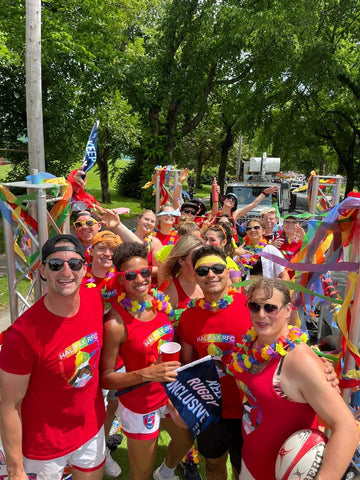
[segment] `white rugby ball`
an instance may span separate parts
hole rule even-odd
[[[275,475],[277,480],[310,480],[315,478],[320,468],[322,462],[324,450],[327,442],[327,438],[324,433],[316,429],[305,429],[297,431],[293,434],[284,442],[279,451],[277,456],[275,468]]]

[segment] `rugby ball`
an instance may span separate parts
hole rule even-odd
[[[279,451],[277,456],[275,468],[275,475],[277,480],[309,480],[315,478],[320,468],[322,462],[324,450],[327,442],[327,437],[320,430],[314,429],[305,429],[297,431],[293,434],[284,442]]]

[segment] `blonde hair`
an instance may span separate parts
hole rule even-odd
[[[163,273],[165,281],[168,278],[175,278],[179,273],[181,269],[181,266],[179,262],[180,258],[184,259],[195,249],[204,245],[202,240],[195,236],[191,235],[185,235],[178,240],[172,249],[164,264]]]
[[[261,210],[261,218],[262,218],[267,214],[275,214],[276,218],[277,216],[277,212],[275,208],[271,207],[267,208],[263,208],[265,209]]]

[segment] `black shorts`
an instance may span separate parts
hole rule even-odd
[[[241,451],[243,442],[242,438],[241,419],[221,419],[204,432],[200,433],[197,438],[198,450],[205,458],[214,459],[222,457],[227,451],[229,452],[231,464],[239,473],[241,468]]]

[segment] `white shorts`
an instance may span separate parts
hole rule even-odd
[[[36,474],[37,480],[61,480],[63,475],[64,470],[67,465],[72,468],[85,472],[89,472],[97,470],[102,467],[105,461],[105,442],[104,429],[103,426],[94,437],[74,451],[63,456],[48,460],[34,460],[23,457],[24,467],[26,472]]]
[[[148,413],[144,414],[136,413],[124,407],[119,400],[118,412],[121,420],[124,433],[127,437],[139,440],[147,440],[155,438],[159,435],[160,419],[163,418],[167,418],[170,416],[169,411],[166,405]]]

